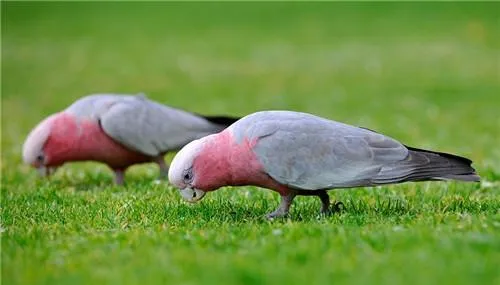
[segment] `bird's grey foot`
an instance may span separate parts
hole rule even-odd
[[[289,209],[292,203],[292,202],[296,195],[295,193],[289,193],[289,194],[281,196],[281,200],[280,205],[276,210],[266,215],[267,219],[272,219],[285,217],[288,215]]]
[[[330,215],[339,212],[343,209],[343,203],[339,201],[335,201],[334,203],[330,203],[330,200],[328,195],[326,191],[321,191],[318,195],[322,203],[320,213],[322,215]]]
[[[330,201],[329,196],[326,191],[323,190],[319,192],[318,197],[320,198],[321,202],[321,207],[320,214],[327,215],[329,214],[330,210]]]
[[[163,156],[160,156],[155,158],[155,162],[158,164],[160,171],[159,179],[164,179],[164,180],[168,179],[169,166],[166,163]]]
[[[116,169],[114,170],[115,176],[115,184],[119,186],[123,186],[124,184],[124,170],[120,169]]]
[[[344,204],[340,201],[335,201],[331,206],[331,211],[332,209],[333,213],[338,213],[344,210]]]

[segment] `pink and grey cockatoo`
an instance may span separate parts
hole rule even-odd
[[[330,209],[330,201],[326,190],[337,188],[363,187],[412,181],[441,180],[479,181],[480,177],[475,172],[469,159],[454,155],[409,147],[391,138],[368,129],[348,125],[309,114],[289,111],[263,111],[246,116],[219,133],[210,135],[189,143],[177,153],[172,162],[169,172],[169,182],[179,188],[183,198],[191,203],[202,199],[206,193],[227,185],[235,186],[252,185],[271,189],[281,194],[281,202],[279,208],[267,216],[270,218],[287,216],[292,201],[296,195],[314,195],[319,197],[322,203],[321,212],[328,213]]]
[[[54,172],[56,168],[66,162],[77,161],[96,161],[105,163],[114,170],[116,183],[122,185],[124,178],[124,171],[131,165],[140,163],[155,162],[159,165],[162,178],[168,176],[168,167],[164,160],[164,153],[177,150],[194,140],[220,131],[238,119],[221,116],[203,116],[166,106],[150,100],[141,94],[137,95],[95,94],[84,97],[78,100],[61,112],[51,115],[38,124],[29,134],[23,146],[23,158],[24,162],[38,168],[42,175],[49,175]]]

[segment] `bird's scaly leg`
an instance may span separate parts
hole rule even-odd
[[[154,162],[156,162],[158,165],[160,170],[160,174],[159,178],[162,179],[168,179],[168,175],[169,167],[166,163],[164,159],[163,155],[159,155],[161,156],[155,157]]]
[[[321,202],[322,206],[321,204],[320,214],[322,214],[326,215],[330,213],[330,201],[329,196],[325,190],[320,190],[317,196],[320,198]]]
[[[292,202],[296,195],[296,193],[292,192],[287,193],[289,194],[283,195],[281,196],[281,200],[280,205],[276,210],[266,215],[267,218],[270,219],[279,218],[287,216],[289,211],[290,205],[291,207]]]
[[[124,182],[124,170],[122,169],[114,169],[115,179],[115,181],[116,185],[121,186],[123,186]]]

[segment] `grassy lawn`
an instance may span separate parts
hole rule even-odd
[[[500,3],[401,4],[255,3],[12,3],[2,2],[2,64],[1,247],[2,284],[425,284],[500,284]],[[186,204],[167,182],[155,182],[158,170],[153,164],[131,167],[125,188],[113,186],[111,171],[99,163],[73,163],[62,167],[51,180],[43,180],[21,161],[21,145],[29,130],[46,115],[61,110],[79,97],[96,92],[144,93],[160,102],[199,113],[243,115],[262,109],[285,109],[303,111],[377,130],[411,145],[459,154],[473,159],[484,181],[480,184],[448,183],[413,183],[384,187],[331,191],[330,196],[345,203],[345,212],[328,218],[318,218],[319,199],[304,196],[296,199],[290,219],[270,222],[262,217],[278,205],[278,194],[253,187],[227,187],[209,195],[197,205]]]

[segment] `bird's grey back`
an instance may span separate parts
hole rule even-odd
[[[99,121],[103,129],[109,136],[130,148],[148,155],[155,156],[165,152],[178,149],[193,140],[223,130],[223,126],[217,125],[191,113],[164,105],[158,103],[148,99],[143,95],[95,94],[80,99],[65,110],[78,117],[95,119]]]
[[[77,100],[67,108],[65,111],[74,115],[80,118],[93,118],[97,119],[108,110],[110,105],[120,101],[133,99],[136,96],[130,95],[106,94],[93,94],[81,98]]]

